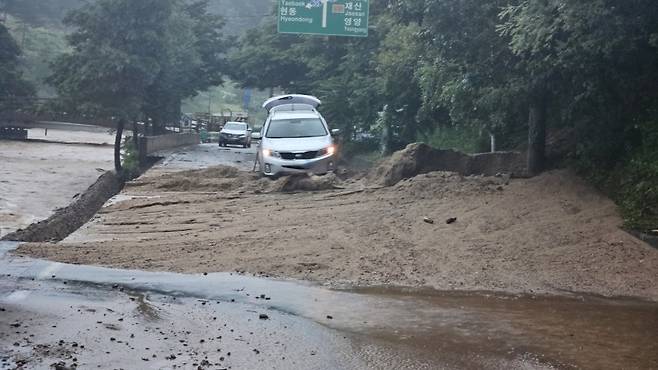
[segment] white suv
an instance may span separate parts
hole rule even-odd
[[[258,149],[258,160],[261,172],[269,177],[284,174],[303,173],[324,174],[335,169],[335,155],[336,148],[333,142],[332,133],[336,134],[339,130],[330,130],[324,118],[316,109],[322,102],[315,97],[304,95],[285,95],[272,98],[266,101],[263,106],[268,112],[268,117],[261,130],[261,141]]]

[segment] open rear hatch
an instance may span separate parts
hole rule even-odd
[[[299,104],[309,105],[316,109],[321,103],[319,99],[313,96],[305,95],[292,94],[290,95],[284,95],[271,98],[264,102],[262,107],[265,108],[269,113],[272,108],[283,105]]]

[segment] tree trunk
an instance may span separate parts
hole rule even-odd
[[[531,98],[529,110],[528,127],[528,146],[527,167],[529,175],[536,175],[543,171],[545,167],[546,139],[547,103],[547,98],[544,88],[542,91]]]
[[[121,162],[121,145],[124,127],[125,125],[125,120],[122,118],[118,120],[117,129],[115,138],[114,153],[114,158],[115,170],[118,176],[121,174],[123,169]]]

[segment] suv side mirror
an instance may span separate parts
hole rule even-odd
[[[331,132],[332,135],[337,135],[341,132],[340,129],[332,129]]]

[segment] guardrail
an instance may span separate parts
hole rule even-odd
[[[28,136],[28,132],[25,128],[15,127],[0,127],[0,139],[9,140],[27,140]]]
[[[200,143],[200,135],[197,133],[186,133],[182,134],[171,134],[156,136],[148,136],[140,137],[140,163],[147,163],[147,157],[152,156],[161,151],[184,146],[194,145]]]

